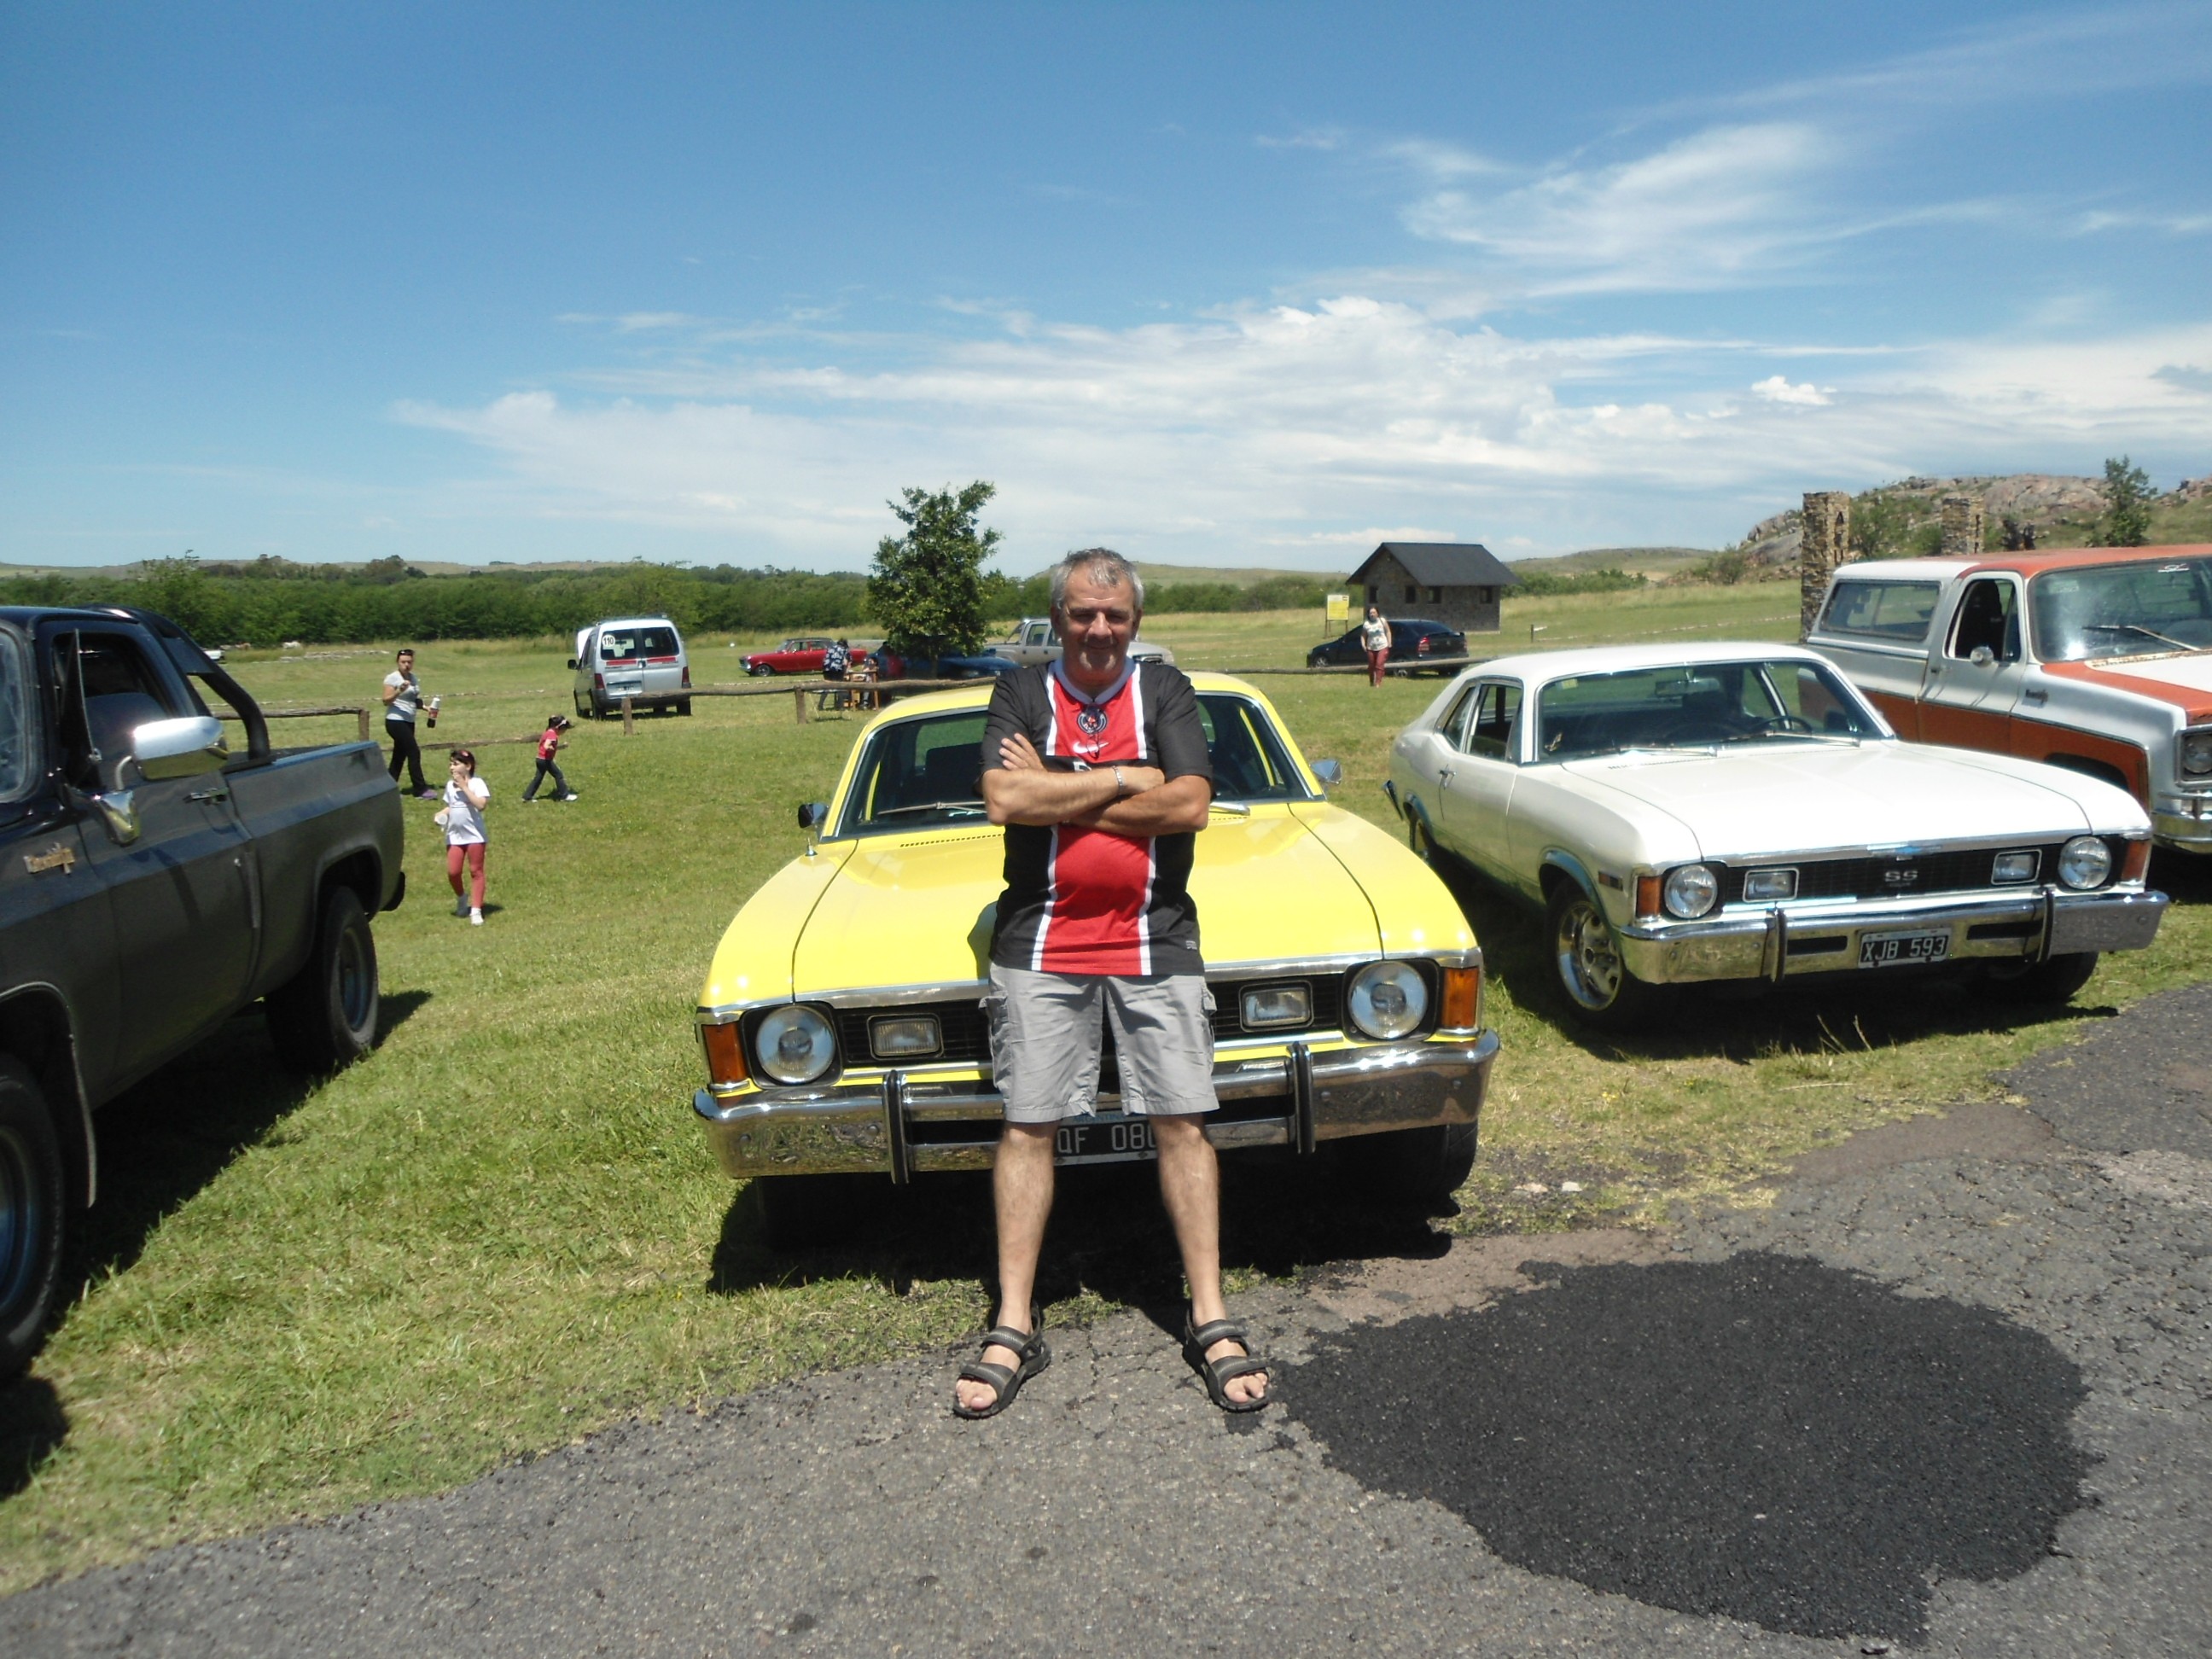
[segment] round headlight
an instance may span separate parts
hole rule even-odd
[[[1676,868],[1665,878],[1662,890],[1664,906],[1670,914],[1686,919],[1699,918],[1713,908],[1719,897],[1718,881],[1711,870],[1703,865],[1696,864]]]
[[[2181,770],[2186,775],[2196,777],[2212,775],[2212,731],[2185,733],[2181,741],[2180,757]]]
[[[2079,836],[2069,841],[2062,849],[2057,864],[2061,884],[2074,889],[2091,889],[2103,884],[2111,875],[2112,866],[2112,854],[2104,841],[2093,836]]]
[[[827,1072],[836,1058],[835,1036],[828,1021],[816,1010],[800,1004],[776,1009],[762,1019],[755,1035],[755,1044],[760,1071],[780,1084],[799,1085],[812,1081]]]
[[[1417,968],[1406,962],[1380,962],[1361,968],[1352,978],[1346,1003],[1351,1021],[1364,1035],[1380,1040],[1395,1040],[1419,1029],[1427,1013],[1429,997],[1427,984]]]

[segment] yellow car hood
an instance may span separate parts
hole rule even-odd
[[[988,976],[989,939],[1002,884],[1002,836],[995,828],[866,838],[847,845],[797,937],[788,993],[801,997],[849,988],[971,981]],[[1374,906],[1324,836],[1289,807],[1261,805],[1248,818],[1218,815],[1197,838],[1191,887],[1199,911],[1203,952],[1209,964],[1376,952],[1381,936]],[[750,904],[725,940],[725,951],[750,927]]]

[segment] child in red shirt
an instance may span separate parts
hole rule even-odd
[[[534,800],[538,790],[550,775],[554,785],[556,800],[573,800],[579,798],[577,792],[569,788],[554,757],[562,744],[561,734],[571,727],[572,723],[565,715],[556,714],[551,717],[538,742],[536,753],[536,771],[531,782],[520,799],[526,803]]]

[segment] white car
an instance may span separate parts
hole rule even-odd
[[[1464,672],[1393,743],[1389,788],[1419,851],[1454,854],[1547,910],[1548,955],[1572,1007],[1592,1022],[1628,1024],[1651,1012],[1658,986],[1966,964],[1993,991],[2027,1000],[2063,1001],[2087,979],[2100,952],[2149,945],[2168,902],[2143,884],[2151,845],[2148,817],[2127,792],[2100,780],[2011,757],[1902,742],[1834,666],[1810,650],[1761,642],[1581,649],[1499,659]]]

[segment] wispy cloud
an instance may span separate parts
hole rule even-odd
[[[1771,403],[1803,406],[1825,406],[1831,403],[1834,387],[1821,387],[1810,383],[1791,383],[1783,374],[1778,374],[1753,384],[1750,389],[1757,396]]]

